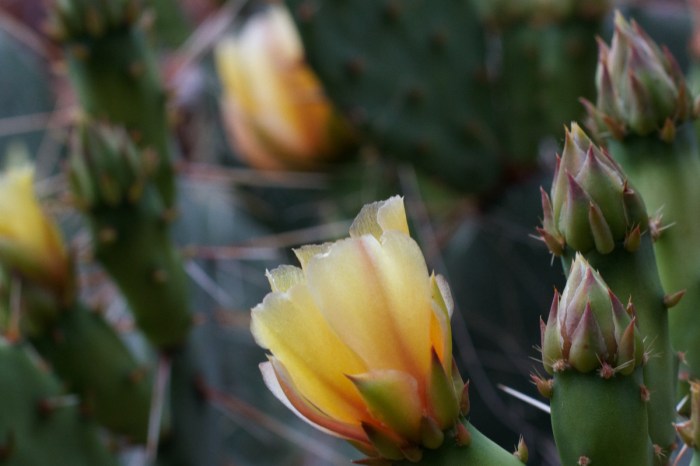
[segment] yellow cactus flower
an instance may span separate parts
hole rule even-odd
[[[30,166],[9,168],[5,173],[0,174],[0,264],[1,264],[42,285],[50,287],[59,292],[63,291],[69,277],[69,260],[57,226],[44,212],[36,199],[33,188],[34,171]]]
[[[449,288],[443,278],[429,273],[423,256],[416,242],[410,237],[402,198],[393,198],[364,206],[350,228],[350,237],[333,243],[305,246],[294,251],[302,267],[284,265],[267,273],[272,290],[252,311],[252,332],[258,344],[272,352],[268,362],[260,365],[266,384],[279,399],[304,419],[322,430],[350,441],[367,454],[392,460],[410,459],[424,447],[435,448],[443,442],[443,431],[454,427],[460,415],[459,405],[464,385],[453,364],[450,320],[453,304]]]
[[[222,82],[224,96],[223,113],[232,140],[239,153],[251,165],[262,169],[311,168],[336,155],[348,142],[349,131],[326,98],[317,77],[304,62],[302,45],[289,13],[282,5],[274,4],[248,21],[237,36],[223,39],[216,48],[216,64]]]

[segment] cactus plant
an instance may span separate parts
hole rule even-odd
[[[312,0],[291,0],[286,2],[298,26],[308,60],[318,75],[330,98],[356,127],[385,153],[409,161],[453,185],[474,192],[482,192],[494,186],[502,175],[488,107],[488,90],[484,86],[485,72],[482,32],[469,1],[452,2],[436,9],[431,2],[423,0],[371,3],[356,1],[328,4]]]
[[[84,113],[91,118],[104,119],[115,124],[125,126],[141,149],[149,149],[157,154],[158,166],[156,176],[158,190],[166,207],[173,207],[175,191],[166,107],[166,94],[140,20],[143,8],[140,0],[113,0],[104,5],[87,0],[56,1],[50,25],[53,35],[64,47],[69,73]]]
[[[191,325],[187,296],[187,282],[181,258],[171,240],[169,227],[175,213],[162,197],[155,181],[160,163],[156,153],[136,148],[125,131],[103,125],[86,123],[75,135],[71,163],[72,190],[77,202],[86,212],[91,228],[96,256],[125,293],[138,325],[156,346],[167,349],[173,349],[183,342]]]
[[[589,76],[596,67],[596,45],[594,39],[609,8],[609,2],[604,0],[540,2],[518,1],[474,1],[476,8],[494,40],[499,40],[500,53],[494,79],[494,103],[506,122],[512,119],[518,124],[503,123],[501,129],[509,156],[530,163],[537,157],[542,139],[557,133],[562,123],[578,118],[583,113],[576,100],[580,97],[593,97],[595,90]]]
[[[57,226],[40,207],[34,193],[32,167],[9,168],[0,178],[0,265],[9,272],[6,285],[0,288],[0,295],[5,303],[15,299],[14,309],[3,309],[3,316],[8,323],[7,334],[17,338],[26,337],[74,392],[82,398],[84,412],[89,412],[103,425],[136,441],[145,442],[150,403],[150,387],[148,370],[140,367],[117,333],[99,314],[89,312],[79,300],[72,262]],[[8,317],[11,313],[20,311],[14,317]]]
[[[595,146],[578,125],[572,124],[571,130],[566,132],[566,142],[562,157],[557,162],[551,198],[542,190],[543,227],[539,229],[541,237],[555,255],[562,257],[567,268],[576,253],[581,253],[603,276],[614,293],[633,300],[638,317],[640,334],[654,345],[652,350],[655,356],[644,368],[644,381],[652,394],[649,400],[649,433],[660,454],[667,455],[673,448],[675,437],[672,425],[675,419],[674,399],[676,374],[676,363],[670,340],[667,308],[675,304],[674,299],[663,294],[652,249],[647,213],[642,200],[614,160],[604,151]]]
[[[613,46],[599,45],[600,72],[593,80],[594,36],[609,6],[609,0],[328,1],[305,0],[229,2],[202,26],[175,20],[177,51],[167,50],[161,13],[149,38],[147,4],[179,18],[179,2],[119,0],[55,0],[50,26],[67,60],[52,69],[66,69],[75,93],[64,93],[63,75],[55,76],[60,104],[37,157],[40,195],[59,218],[71,246],[57,247],[56,230],[26,219],[32,208],[0,190],[0,283],[0,390],[14,406],[0,409],[0,462],[103,464],[91,420],[101,423],[100,435],[130,463],[134,453],[162,466],[343,464],[361,448],[361,464],[512,464],[573,465],[681,465],[684,452],[698,450],[695,316],[682,311],[669,336],[667,314],[696,307],[697,262],[694,214],[696,165],[691,121],[696,110],[673,60],[637,28],[618,18]],[[358,137],[351,164],[324,164],[322,173],[255,172],[232,159],[246,136],[275,153],[273,129],[303,128],[288,103],[308,103],[308,88],[282,94],[278,82],[320,84]],[[242,93],[228,92],[227,79],[215,80],[215,54],[202,53],[219,42],[226,22],[245,40],[268,14],[279,12],[282,2],[291,7],[308,63],[293,40],[295,58],[259,68],[263,56],[237,45],[238,74],[251,73]],[[526,405],[530,347],[538,330],[529,312],[546,308],[552,284],[569,274],[569,280],[541,331],[543,361],[553,380],[532,379],[550,403],[528,402],[552,414],[552,422]],[[594,84],[602,96],[587,106],[593,126],[610,151],[595,146],[575,123],[567,132],[551,190],[534,195],[548,160],[537,155],[558,140],[555,128],[578,115],[578,94],[588,97]],[[266,101],[246,123],[253,129],[227,148],[219,107],[249,108],[254,94],[285,96]],[[51,414],[36,422],[34,390],[18,393],[13,380],[35,387],[26,369],[3,356],[8,349],[35,366],[37,356]],[[676,349],[685,350],[691,379],[687,422],[675,414]],[[0,14],[0,42],[6,32],[49,57],[55,50],[39,32]],[[155,63],[177,88],[168,110],[187,104],[180,149],[170,143],[163,81]],[[352,226],[350,238],[298,250],[302,267],[279,266],[289,248],[338,239],[362,204],[403,192],[409,216],[404,215],[397,197],[366,207]],[[59,147],[72,97],[81,109],[69,151]],[[449,330],[450,294],[442,279],[428,273],[427,263],[446,276],[462,308]],[[539,200],[545,208],[539,243],[526,239]],[[109,322],[130,306],[137,325],[116,331]],[[85,303],[108,290],[115,298],[104,315]],[[17,124],[45,117],[0,120],[1,145]],[[514,455],[500,447],[519,432],[524,436]],[[543,244],[564,261],[565,268],[552,267]],[[262,378],[256,367],[267,349],[272,355]],[[33,430],[9,439],[6,433],[30,422]],[[335,439],[303,423],[311,419],[339,437]],[[22,66],[7,65],[0,78],[26,72]],[[264,268],[268,267],[273,291],[256,306],[266,291]],[[675,200],[646,192],[659,183]],[[299,420],[275,395],[305,415]],[[419,235],[421,249],[408,234],[409,224]],[[249,220],[264,217],[273,232]],[[496,381],[504,385],[512,400],[496,391]],[[48,451],[28,451],[29,440]],[[62,433],[53,428],[68,412]],[[319,80],[307,80],[307,63]],[[468,392],[459,372],[471,376]],[[147,369],[158,359],[157,378]],[[687,444],[678,452],[675,433]],[[102,267],[117,286],[104,282]],[[183,42],[190,25],[198,29]],[[654,211],[665,204],[663,220]]]
[[[549,382],[537,380],[542,386],[546,386],[551,398],[552,423],[558,450],[564,465],[653,465],[654,453],[648,432],[647,407],[649,390],[642,384],[641,367],[646,361],[642,339],[636,327],[636,316],[630,316],[614,293],[608,288],[599,273],[593,270],[581,255],[577,255],[571,265],[566,286],[560,297],[556,291],[546,325],[542,321],[542,358],[545,370],[555,378]]]
[[[96,425],[83,417],[78,406],[69,395],[62,391],[60,382],[48,372],[31,355],[27,347],[22,344],[10,344],[0,337],[0,406],[3,414],[0,418],[0,461],[9,466],[68,463],[77,466],[117,466],[116,461],[101,442]]]
[[[657,213],[651,223],[655,251],[662,283],[667,292],[686,290],[685,297],[669,315],[674,348],[683,353],[689,378],[700,377],[700,352],[696,309],[700,302],[700,223],[697,216],[686,214],[700,197],[697,179],[700,174],[700,156],[695,135],[689,121],[694,118],[693,100],[680,68],[667,50],[659,48],[635,22],[629,23],[618,13],[615,22],[616,29],[611,48],[601,43],[600,60],[596,81],[598,92],[597,105],[588,104],[592,122],[600,134],[607,139],[611,154],[622,166],[643,197],[650,211]]]

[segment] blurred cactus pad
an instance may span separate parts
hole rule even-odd
[[[700,0],[8,0],[0,2],[0,466],[391,466],[700,466],[700,99]]]

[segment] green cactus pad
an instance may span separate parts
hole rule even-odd
[[[499,161],[495,155],[488,113],[488,93],[481,83],[485,78],[481,30],[469,0],[456,0],[442,4],[438,8],[429,0],[323,2],[316,0],[287,0],[299,28],[309,62],[318,74],[329,96],[346,116],[368,136],[373,143],[388,154],[408,160],[454,185],[473,192],[488,190],[499,178]]]
[[[636,376],[617,376],[606,380],[594,374],[584,374],[573,371],[566,371],[555,374],[553,394],[550,402],[554,435],[563,466],[590,465],[596,466],[653,466],[653,449],[648,437],[646,407],[641,395],[641,371],[638,369]],[[582,462],[582,457],[588,458],[590,462]]]
[[[697,322],[697,309],[700,304],[700,217],[697,213],[697,204],[700,200],[700,159],[692,125],[687,124],[678,128],[673,143],[668,144],[653,137],[629,137],[623,141],[609,140],[610,152],[623,167],[643,197],[651,213],[658,212],[662,213],[660,229],[667,225],[673,225],[659,233],[654,245],[662,285],[667,294],[686,289],[686,294],[677,305],[668,312],[672,339],[674,348],[685,353],[685,358],[692,378],[700,378],[700,327]]]
[[[167,206],[174,204],[175,191],[166,112],[166,94],[153,57],[144,33],[136,23],[127,23],[92,36],[83,34],[64,38],[65,52],[70,77],[84,113],[93,118],[123,125],[141,148],[150,148],[156,151],[160,159],[157,177],[158,188]]]
[[[67,384],[68,388],[80,394],[87,412],[103,425],[113,431],[125,435],[135,442],[146,442],[151,396],[151,377],[147,368],[140,366],[113,329],[100,315],[89,311],[79,304],[64,312],[56,326],[46,335],[32,340],[35,346]]]
[[[82,416],[77,406],[73,404],[52,408],[48,405],[53,402],[59,403],[64,394],[61,390],[60,383],[45,370],[41,369],[22,346],[8,346],[0,342],[0,434],[0,463],[4,466],[24,466],[35,465],[56,466],[60,465],[83,466],[116,466],[116,462],[100,442],[96,426]]]
[[[646,343],[650,356],[644,368],[644,382],[651,393],[648,405],[649,433],[653,442],[669,452],[675,440],[675,431],[672,425],[675,420],[676,356],[671,348],[668,319],[669,312],[664,305],[664,295],[658,276],[650,235],[645,234],[637,251],[631,254],[621,247],[607,254],[602,254],[592,251],[585,255],[590,265],[602,275],[610,288],[615,294],[623,299],[630,298],[636,312],[638,328]],[[570,258],[565,257],[563,261],[567,270]]]
[[[193,322],[188,309],[188,284],[181,257],[171,242],[168,220],[164,207],[159,201],[159,197],[152,188],[148,189],[135,204],[127,204],[114,208],[96,209],[90,213],[90,223],[93,234],[96,257],[114,279],[126,297],[138,325],[152,343],[161,348],[173,348],[182,343]]]
[[[149,152],[135,149],[130,137],[120,128],[87,123],[75,134],[70,171],[71,188],[77,204],[85,211],[91,230],[96,258],[113,278],[125,296],[140,328],[153,344],[162,349],[173,349],[182,343],[192,324],[188,306],[188,282],[180,255],[171,240],[171,224],[176,216],[175,210],[168,207],[158,187],[158,174],[149,169]]]

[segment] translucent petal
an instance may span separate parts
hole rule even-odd
[[[293,251],[301,265],[302,268],[305,268],[307,264],[313,257],[317,255],[321,255],[327,253],[331,247],[333,243],[325,243],[319,244],[306,245],[299,248],[294,249]]]
[[[356,355],[341,341],[324,320],[310,296],[305,285],[294,285],[287,293],[269,293],[262,303],[253,309],[252,314],[251,331],[259,345],[270,350],[287,369],[300,393],[325,413],[342,421],[349,422],[366,417],[364,405],[356,390],[345,375],[366,372],[366,367]]]
[[[266,271],[266,275],[270,284],[271,288],[273,292],[286,292],[294,285],[305,282],[303,271],[300,268],[288,265],[282,265],[270,271]]]
[[[340,422],[326,415],[304,398],[292,381],[283,365],[273,358],[269,362],[261,363],[259,367],[265,384],[275,397],[296,415],[307,423],[329,435],[341,437],[365,444],[369,447],[368,441],[359,424],[351,424]]]
[[[428,371],[430,348],[430,331],[432,312],[430,281],[425,262],[418,245],[407,235],[392,231],[384,234],[381,243],[372,236],[348,239],[335,243],[326,254],[313,257],[305,269],[309,288],[321,312],[332,327],[355,353],[362,358],[370,369],[395,369],[414,374],[419,381],[424,379]]]
[[[395,196],[383,201],[375,202],[364,206],[353,222],[350,228],[350,237],[358,237],[364,235],[371,235],[378,239],[380,239],[383,232],[393,230],[408,234],[408,226],[402,197]]]

